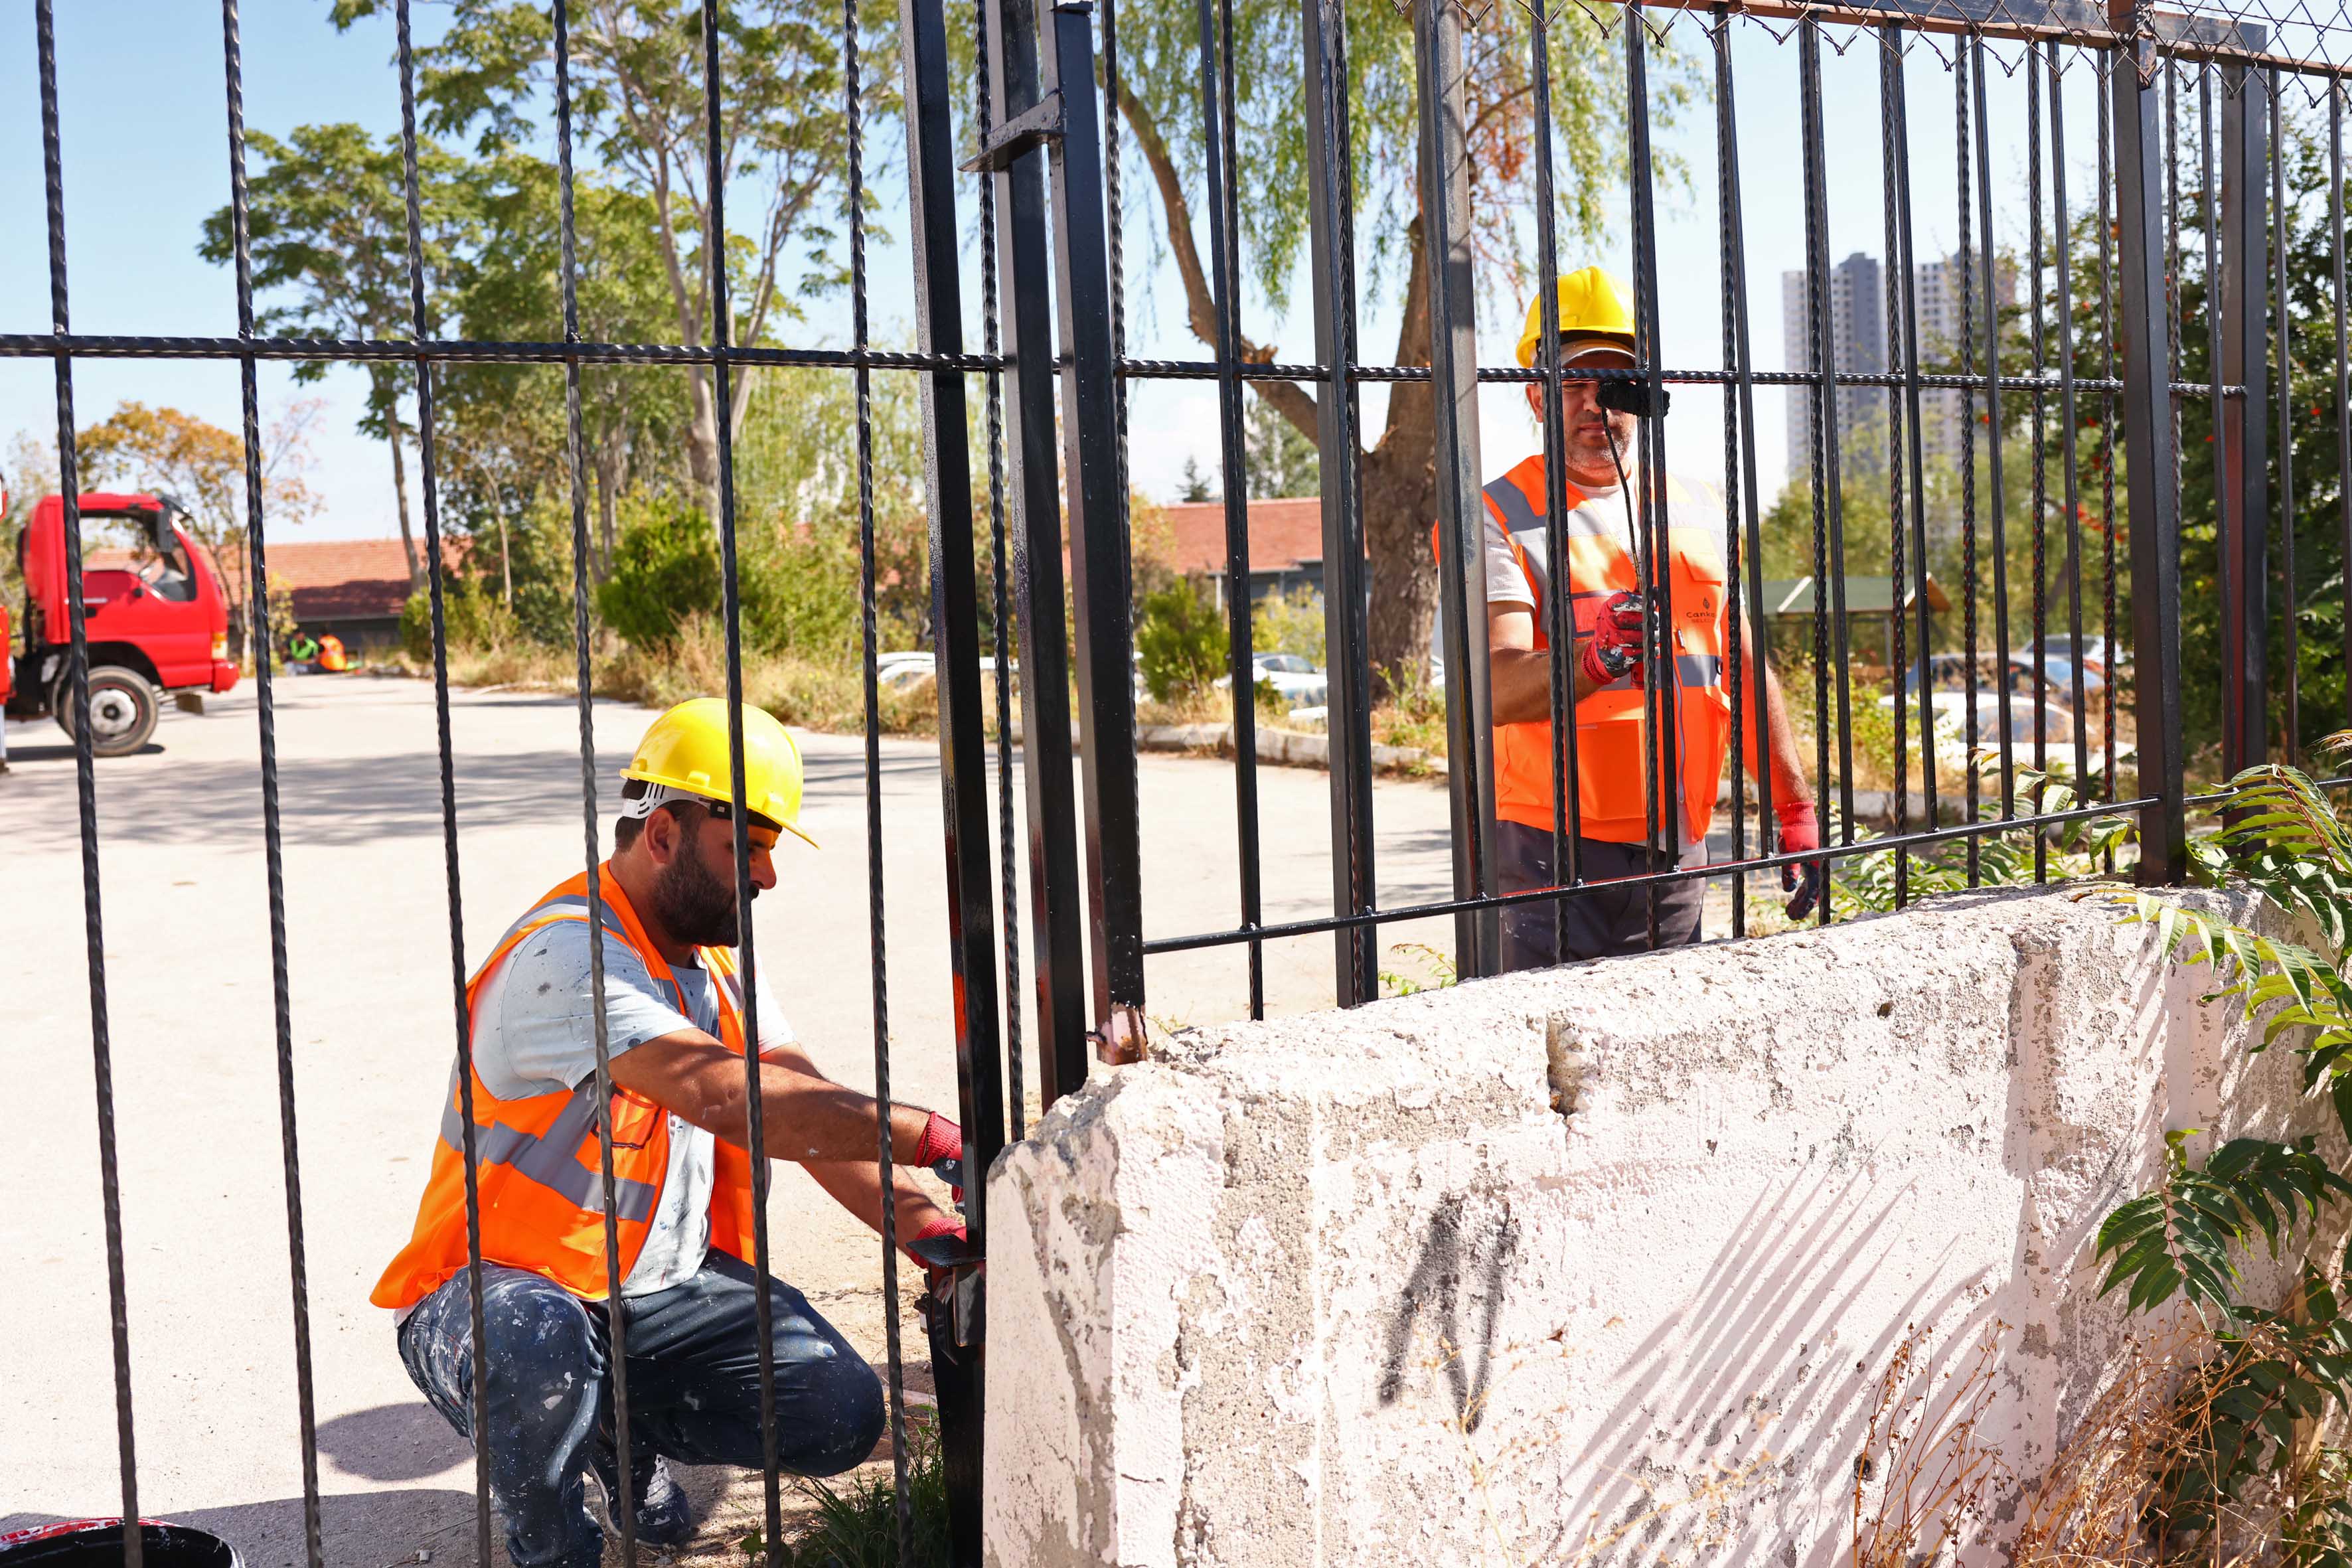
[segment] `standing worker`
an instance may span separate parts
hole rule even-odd
[[[1637,560],[1639,496],[1626,493],[1636,414],[1605,405],[1600,381],[1563,380],[1558,410],[1567,514],[1562,526],[1576,646],[1570,659],[1578,769],[1568,795],[1577,812],[1576,869],[1585,881],[1608,882],[1650,870],[1651,815],[1642,587],[1657,596],[1673,656],[1658,707],[1676,722],[1673,776],[1656,779],[1660,870],[1704,850],[1729,742],[1731,702],[1725,673],[1727,587],[1722,507],[1668,479],[1668,561],[1643,584],[1647,544]],[[1553,765],[1568,754],[1552,731],[1549,585],[1545,454],[1539,449],[1483,489],[1489,521],[1486,558],[1498,879],[1506,893],[1555,886]],[[1639,886],[1505,907],[1503,968],[1517,971],[1647,949],[1653,944],[1650,889]],[[1562,368],[1634,367],[1634,321],[1624,293],[1602,268],[1591,267],[1556,280]],[[1782,853],[1819,849],[1818,817],[1776,678],[1761,670],[1773,802]],[[1654,886],[1657,946],[1698,941],[1704,881],[1695,878]],[[1819,860],[1782,868],[1790,918],[1801,919],[1818,904],[1824,874]],[[1533,368],[1543,339],[1541,298],[1530,305],[1517,352],[1520,365]],[[1742,626],[1743,690],[1754,692],[1759,666]],[[1526,389],[1537,420],[1546,419],[1544,383]],[[1759,725],[1745,725],[1747,762],[1756,769]]]
[[[738,961],[728,710],[718,699],[675,706],[648,728],[625,773],[613,856],[603,867],[604,1020],[613,1089],[610,1116],[635,1535],[656,1547],[685,1542],[694,1521],[664,1462],[762,1466],[743,996]],[[413,1237],[383,1274],[371,1300],[398,1312],[398,1349],[413,1380],[454,1428],[485,1445],[516,1568],[594,1568],[604,1537],[585,1506],[584,1475],[593,1469],[616,1522],[622,1500],[611,1373],[591,940],[584,874],[556,886],[509,931],[467,984],[488,1379],[486,1432],[474,1435],[473,1345],[460,1086],[453,1079]],[[892,1147],[900,1162],[886,1192],[877,1169],[877,1101],[826,1079],[797,1043],[761,976],[756,988],[761,1125],[767,1152],[799,1163],[835,1199],[878,1232],[886,1200],[912,1254],[961,1245],[965,1229],[921,1191],[906,1168],[925,1165],[960,1184],[962,1138],[953,1121],[902,1103],[890,1108]],[[770,1281],[776,1455],[781,1467],[807,1477],[837,1474],[868,1457],[885,1419],[880,1385],[865,1358],[789,1284]],[[783,831],[801,837],[802,760],[780,722],[747,706],[741,722],[753,892],[778,885],[771,854]]]

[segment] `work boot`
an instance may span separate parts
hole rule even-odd
[[[690,1500],[658,1456],[634,1455],[631,1497],[635,1506],[635,1536],[641,1542],[658,1547],[680,1546],[691,1537],[695,1523]],[[617,1458],[600,1445],[590,1464],[603,1489],[615,1535],[619,1534],[621,1497]]]

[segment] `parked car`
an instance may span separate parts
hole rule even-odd
[[[1323,706],[1328,698],[1328,675],[1301,655],[1275,652],[1255,654],[1253,659],[1256,683],[1271,687],[1276,695],[1295,708]],[[1214,682],[1219,689],[1229,688],[1231,676],[1223,676]]]

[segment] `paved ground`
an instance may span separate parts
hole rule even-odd
[[[300,1560],[299,1475],[254,711],[246,688],[202,719],[171,713],[147,753],[100,765],[101,855],[142,1510],[202,1521],[240,1545],[253,1568]],[[279,700],[294,1030],[328,1561],[358,1568],[472,1562],[471,1458],[408,1384],[367,1289],[410,1225],[452,1052],[450,949],[430,687],[403,680],[288,680]],[[1,1307],[0,1528],[118,1510],[119,1493],[71,757],[59,731],[46,725],[11,727],[12,773],[0,778],[0,831],[8,847],[0,905],[0,993],[16,1136],[0,1140],[0,1257],[10,1264]],[[581,865],[577,725],[568,699],[475,691],[454,702],[466,955],[476,959],[536,893]],[[870,1088],[874,1062],[861,752],[856,740],[811,736],[808,826],[823,843],[757,910],[761,967],[830,1071]],[[925,742],[887,742],[881,766],[894,1082],[907,1099],[953,1104],[937,773]],[[1231,764],[1154,756],[1141,769],[1148,928],[1154,935],[1214,928],[1235,919]],[[793,1173],[779,1180],[773,1233],[779,1267],[877,1358],[883,1336],[875,1243]],[[1262,771],[1267,918],[1298,918],[1328,908],[1327,780],[1320,772]],[[1445,795],[1432,785],[1384,782],[1376,791],[1384,904],[1440,896],[1447,881]],[[1196,1023],[1244,1012],[1244,960],[1238,950],[1154,960],[1149,984],[1155,1016]],[[1269,945],[1265,985],[1276,1012],[1328,1003],[1330,942],[1319,938]],[[648,713],[598,704],[599,762],[608,788]],[[695,1486],[735,1519],[755,1495],[708,1473]],[[1427,926],[1387,932],[1391,943],[1448,940]],[[715,1528],[705,1556],[734,1555]]]

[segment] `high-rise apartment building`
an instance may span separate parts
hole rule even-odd
[[[1831,268],[1828,303],[1839,370],[1847,373],[1884,373],[1898,357],[1888,353],[1886,306],[1882,270],[1878,260],[1858,252]],[[1982,295],[1964,323],[1960,258],[1955,255],[1917,266],[1914,279],[1921,368],[1936,374],[1958,367],[1962,337],[1976,336],[1976,362],[1982,362]],[[1841,386],[1837,401],[1841,471],[1848,480],[1885,475],[1889,391]],[[1956,389],[1927,389],[1921,395],[1919,446],[1930,473],[1956,467],[1961,458],[1963,422],[1969,417],[1967,395]],[[1791,369],[1809,370],[1815,362],[1806,308],[1806,276],[1801,270],[1782,275],[1785,361]],[[1811,388],[1792,387],[1789,393],[1788,472],[1790,481],[1806,481],[1811,473],[1814,437]],[[2000,307],[2015,302],[2015,273],[2005,264],[1996,273],[1994,297]]]

